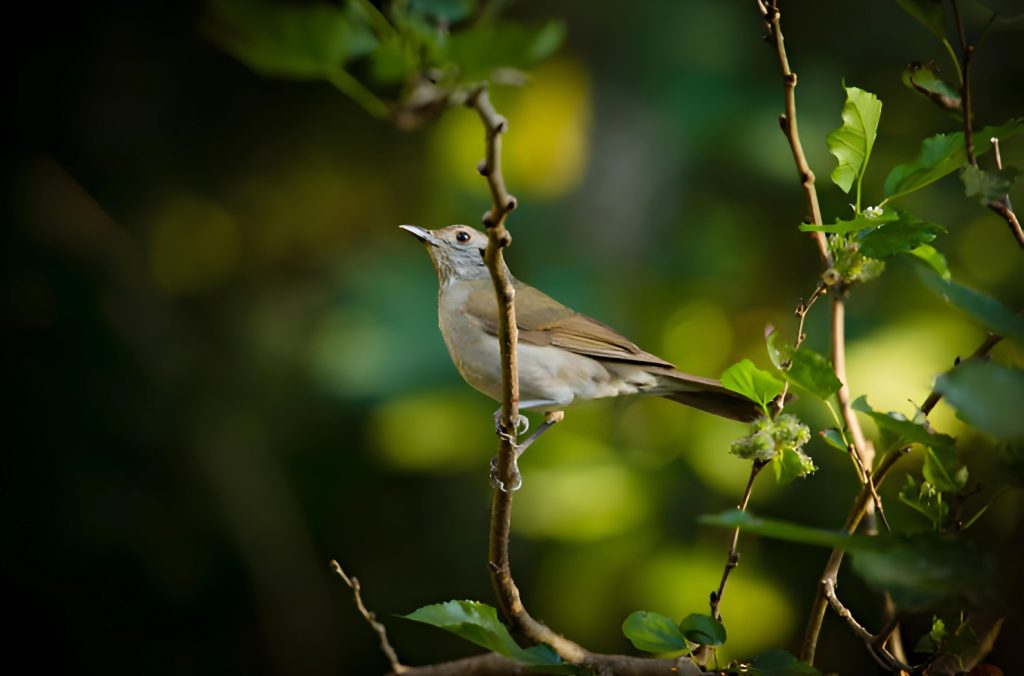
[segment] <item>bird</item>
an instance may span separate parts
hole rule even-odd
[[[763,411],[757,403],[725,388],[718,380],[679,372],[673,364],[641,348],[605,324],[565,306],[539,290],[510,276],[518,331],[519,410],[544,413],[544,421],[515,451],[516,460],[546,430],[563,419],[565,409],[578,402],[611,397],[642,395],[659,396],[728,419],[747,422],[757,419]],[[501,369],[498,338],[498,308],[490,273],[484,261],[488,235],[470,226],[456,224],[433,230],[411,225],[398,226],[424,244],[438,276],[438,313],[440,329],[450,356],[462,378],[472,387],[495,400],[501,401]],[[518,488],[522,479],[515,468],[512,489]],[[498,410],[495,416],[496,430],[503,435]],[[492,482],[497,482],[494,463],[492,459]],[[516,426],[528,423],[523,416]]]

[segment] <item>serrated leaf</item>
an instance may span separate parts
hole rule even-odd
[[[265,75],[301,79],[324,78],[339,69],[349,60],[373,51],[378,43],[374,33],[358,13],[321,2],[299,3],[269,2],[265,0],[211,0],[204,28],[214,42],[258,73]]]
[[[882,213],[877,215],[873,212],[865,211],[848,220],[837,219],[834,223],[821,225],[801,224],[798,229],[804,232],[848,233],[855,232],[900,220],[900,215],[894,210],[890,208],[883,208]]]
[[[945,110],[960,114],[962,110],[962,100],[958,88],[941,78],[938,67],[934,62],[922,63],[916,62],[907,66],[902,75],[902,80],[906,86],[924,95]]]
[[[841,383],[838,379],[830,362],[823,356],[806,347],[802,346],[790,355],[790,366],[788,370],[783,372],[784,377],[792,384],[823,400],[827,399],[841,387]]]
[[[1024,416],[1021,411],[1024,400],[1024,370],[1002,366],[993,362],[973,360],[963,363],[937,379],[935,388],[957,412],[959,416],[975,427],[1005,440],[1024,440]]]
[[[966,197],[977,197],[980,203],[984,206],[1001,201],[1009,190],[1019,172],[1011,168],[1007,168],[999,170],[983,170],[975,165],[967,165],[960,171],[960,177],[965,189]]]
[[[955,438],[947,435],[934,432],[924,425],[910,420],[901,414],[893,412],[885,413],[874,410],[868,402],[866,396],[862,395],[855,400],[851,405],[854,410],[864,413],[873,419],[878,427],[896,435],[907,443],[917,443],[926,446],[939,447],[937,446],[952,447],[955,443]]]
[[[560,665],[561,660],[551,647],[543,644],[526,649],[521,648],[512,638],[507,629],[499,620],[495,608],[479,602],[471,601],[450,601],[422,607],[403,617],[444,629],[489,650],[524,663],[535,665]]]
[[[724,644],[727,637],[725,627],[711,616],[699,614],[690,614],[680,622],[679,629],[687,640],[698,645],[717,646]]]
[[[920,189],[946,176],[965,164],[966,160],[963,131],[949,134],[939,134],[923,139],[919,156],[911,162],[894,167],[886,178],[884,189],[887,200],[893,200]],[[975,138],[987,140],[994,137],[1002,140],[1020,133],[1024,127],[1024,118],[1015,118],[998,127],[986,126],[975,133]],[[991,143],[976,144],[975,152],[977,156],[981,156],[991,148]]]
[[[945,232],[944,228],[933,223],[922,221],[913,215],[903,211],[897,211],[898,219],[880,226],[876,229],[865,232],[858,238],[861,254],[876,259],[884,259],[900,253],[908,253],[921,245],[931,241],[939,234]]]
[[[923,244],[908,252],[912,255],[916,257],[931,267],[943,280],[948,281],[951,277],[947,262],[945,256],[933,247],[927,244]]]
[[[635,611],[628,616],[622,626],[623,633],[637,649],[654,653],[674,652],[687,649],[687,645],[683,633],[672,619],[660,614],[646,611]]]
[[[854,183],[860,181],[867,166],[876,136],[882,107],[881,101],[873,94],[855,87],[844,87],[847,96],[841,113],[843,125],[828,135],[826,139],[830,153],[836,157],[838,164],[831,174],[832,181],[845,192],[849,192]]]
[[[748,676],[821,676],[821,672],[809,664],[799,660],[794,656],[783,650],[777,649],[758,656],[753,659],[744,671],[738,672]]]
[[[828,428],[819,433],[823,440],[829,445],[845,453],[849,451],[848,445],[844,442],[842,434],[836,429],[832,428]]]
[[[782,393],[785,384],[770,373],[757,368],[749,359],[744,359],[728,368],[722,375],[720,381],[725,388],[742,395],[760,404],[764,409],[769,402]]]
[[[558,21],[550,21],[537,26],[507,22],[482,26],[453,34],[447,44],[447,58],[458,67],[460,81],[471,82],[486,79],[499,69],[526,69],[534,66],[554,53],[564,40],[565,24]]]
[[[918,276],[929,290],[943,297],[951,304],[970,315],[994,332],[1009,338],[1024,340],[1024,317],[1011,311],[997,300],[951,281],[944,280],[927,268],[919,265]]]
[[[895,0],[899,5],[910,15],[940,40],[946,39],[945,22],[945,15],[942,0]]]

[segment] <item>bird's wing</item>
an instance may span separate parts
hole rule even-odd
[[[543,346],[548,345],[591,357],[662,367],[673,368],[672,364],[642,350],[634,343],[598,321],[572,310],[532,287],[516,280],[515,285],[516,324],[519,330],[519,340],[524,343]],[[467,299],[466,310],[490,334],[497,335],[497,308],[493,288],[488,282],[471,293]]]

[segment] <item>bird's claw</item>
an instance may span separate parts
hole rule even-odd
[[[496,433],[502,438],[511,441],[511,435],[505,431],[504,427],[501,422],[501,408],[494,413],[494,420]],[[517,435],[525,434],[529,429],[530,424],[528,419],[524,414],[519,414],[515,426],[515,430]]]
[[[500,490],[505,493],[513,492],[519,490],[522,485],[522,477],[515,460],[513,460],[510,479],[508,487],[499,477],[498,457],[496,456],[491,458],[490,463],[490,482],[492,487]]]

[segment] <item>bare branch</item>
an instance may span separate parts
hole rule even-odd
[[[510,570],[509,541],[513,493],[504,489],[515,484],[515,450],[519,397],[517,346],[518,335],[514,304],[515,290],[501,251],[512,242],[505,225],[506,216],[516,207],[516,200],[507,192],[501,168],[501,138],[507,127],[505,119],[495,111],[484,86],[470,94],[465,103],[476,110],[485,128],[486,157],[476,168],[489,184],[493,205],[483,218],[489,239],[484,258],[492,279],[498,307],[498,337],[501,361],[502,393],[497,473],[500,482],[493,495],[489,540],[489,571],[500,609],[514,632],[535,643],[549,644],[566,662],[581,663],[588,654],[586,650],[532,618],[524,606]]]
[[[367,609],[362,600],[359,581],[354,577],[349,577],[335,560],[331,560],[330,564],[332,568],[344,581],[353,592],[355,604],[360,613],[378,635],[380,642],[381,648],[391,665],[392,673],[399,674],[408,672],[409,668],[401,664],[395,651],[388,640],[384,625],[377,620],[375,614]]]
[[[1007,221],[1011,231],[1020,246],[1024,248],[1024,231],[1016,214],[1011,205],[1009,194],[1007,193],[997,202],[990,203],[988,207]],[[993,147],[996,166],[1000,171],[1003,168],[998,137],[993,137],[989,139]]]
[[[815,176],[806,159],[798,132],[795,92],[797,77],[790,67],[784,44],[780,21],[782,17],[776,0],[756,0],[767,29],[766,40],[775,48],[781,68],[785,92],[785,112],[780,117],[780,125],[789,142],[804,191],[806,195],[811,223],[818,225],[823,223],[815,185]],[[813,232],[821,259],[826,268],[832,264],[824,233]]]
[[[681,657],[674,659],[658,659],[616,655],[595,654],[591,653],[583,666],[597,676],[700,676],[716,672],[704,672],[687,657]],[[525,676],[538,673],[536,668],[494,653],[490,653],[439,664],[411,668],[404,673],[408,676]]]
[[[891,671],[901,670],[909,672],[914,669],[900,660],[899,660],[884,648],[884,644],[894,627],[888,627],[877,635],[872,634],[856,621],[850,610],[843,605],[838,598],[835,591],[835,581],[831,579],[823,579],[822,584],[824,593],[836,613],[842,618],[858,637],[864,641],[869,652],[883,667]]]
[[[719,586],[717,591],[712,591],[710,595],[710,605],[711,615],[717,620],[722,620],[719,608],[730,573],[738,565],[740,558],[738,551],[738,542],[741,528],[737,527],[733,532],[727,560]],[[750,499],[755,479],[759,473],[768,463],[762,460],[754,460],[746,487],[738,507],[739,511],[745,511]]]

